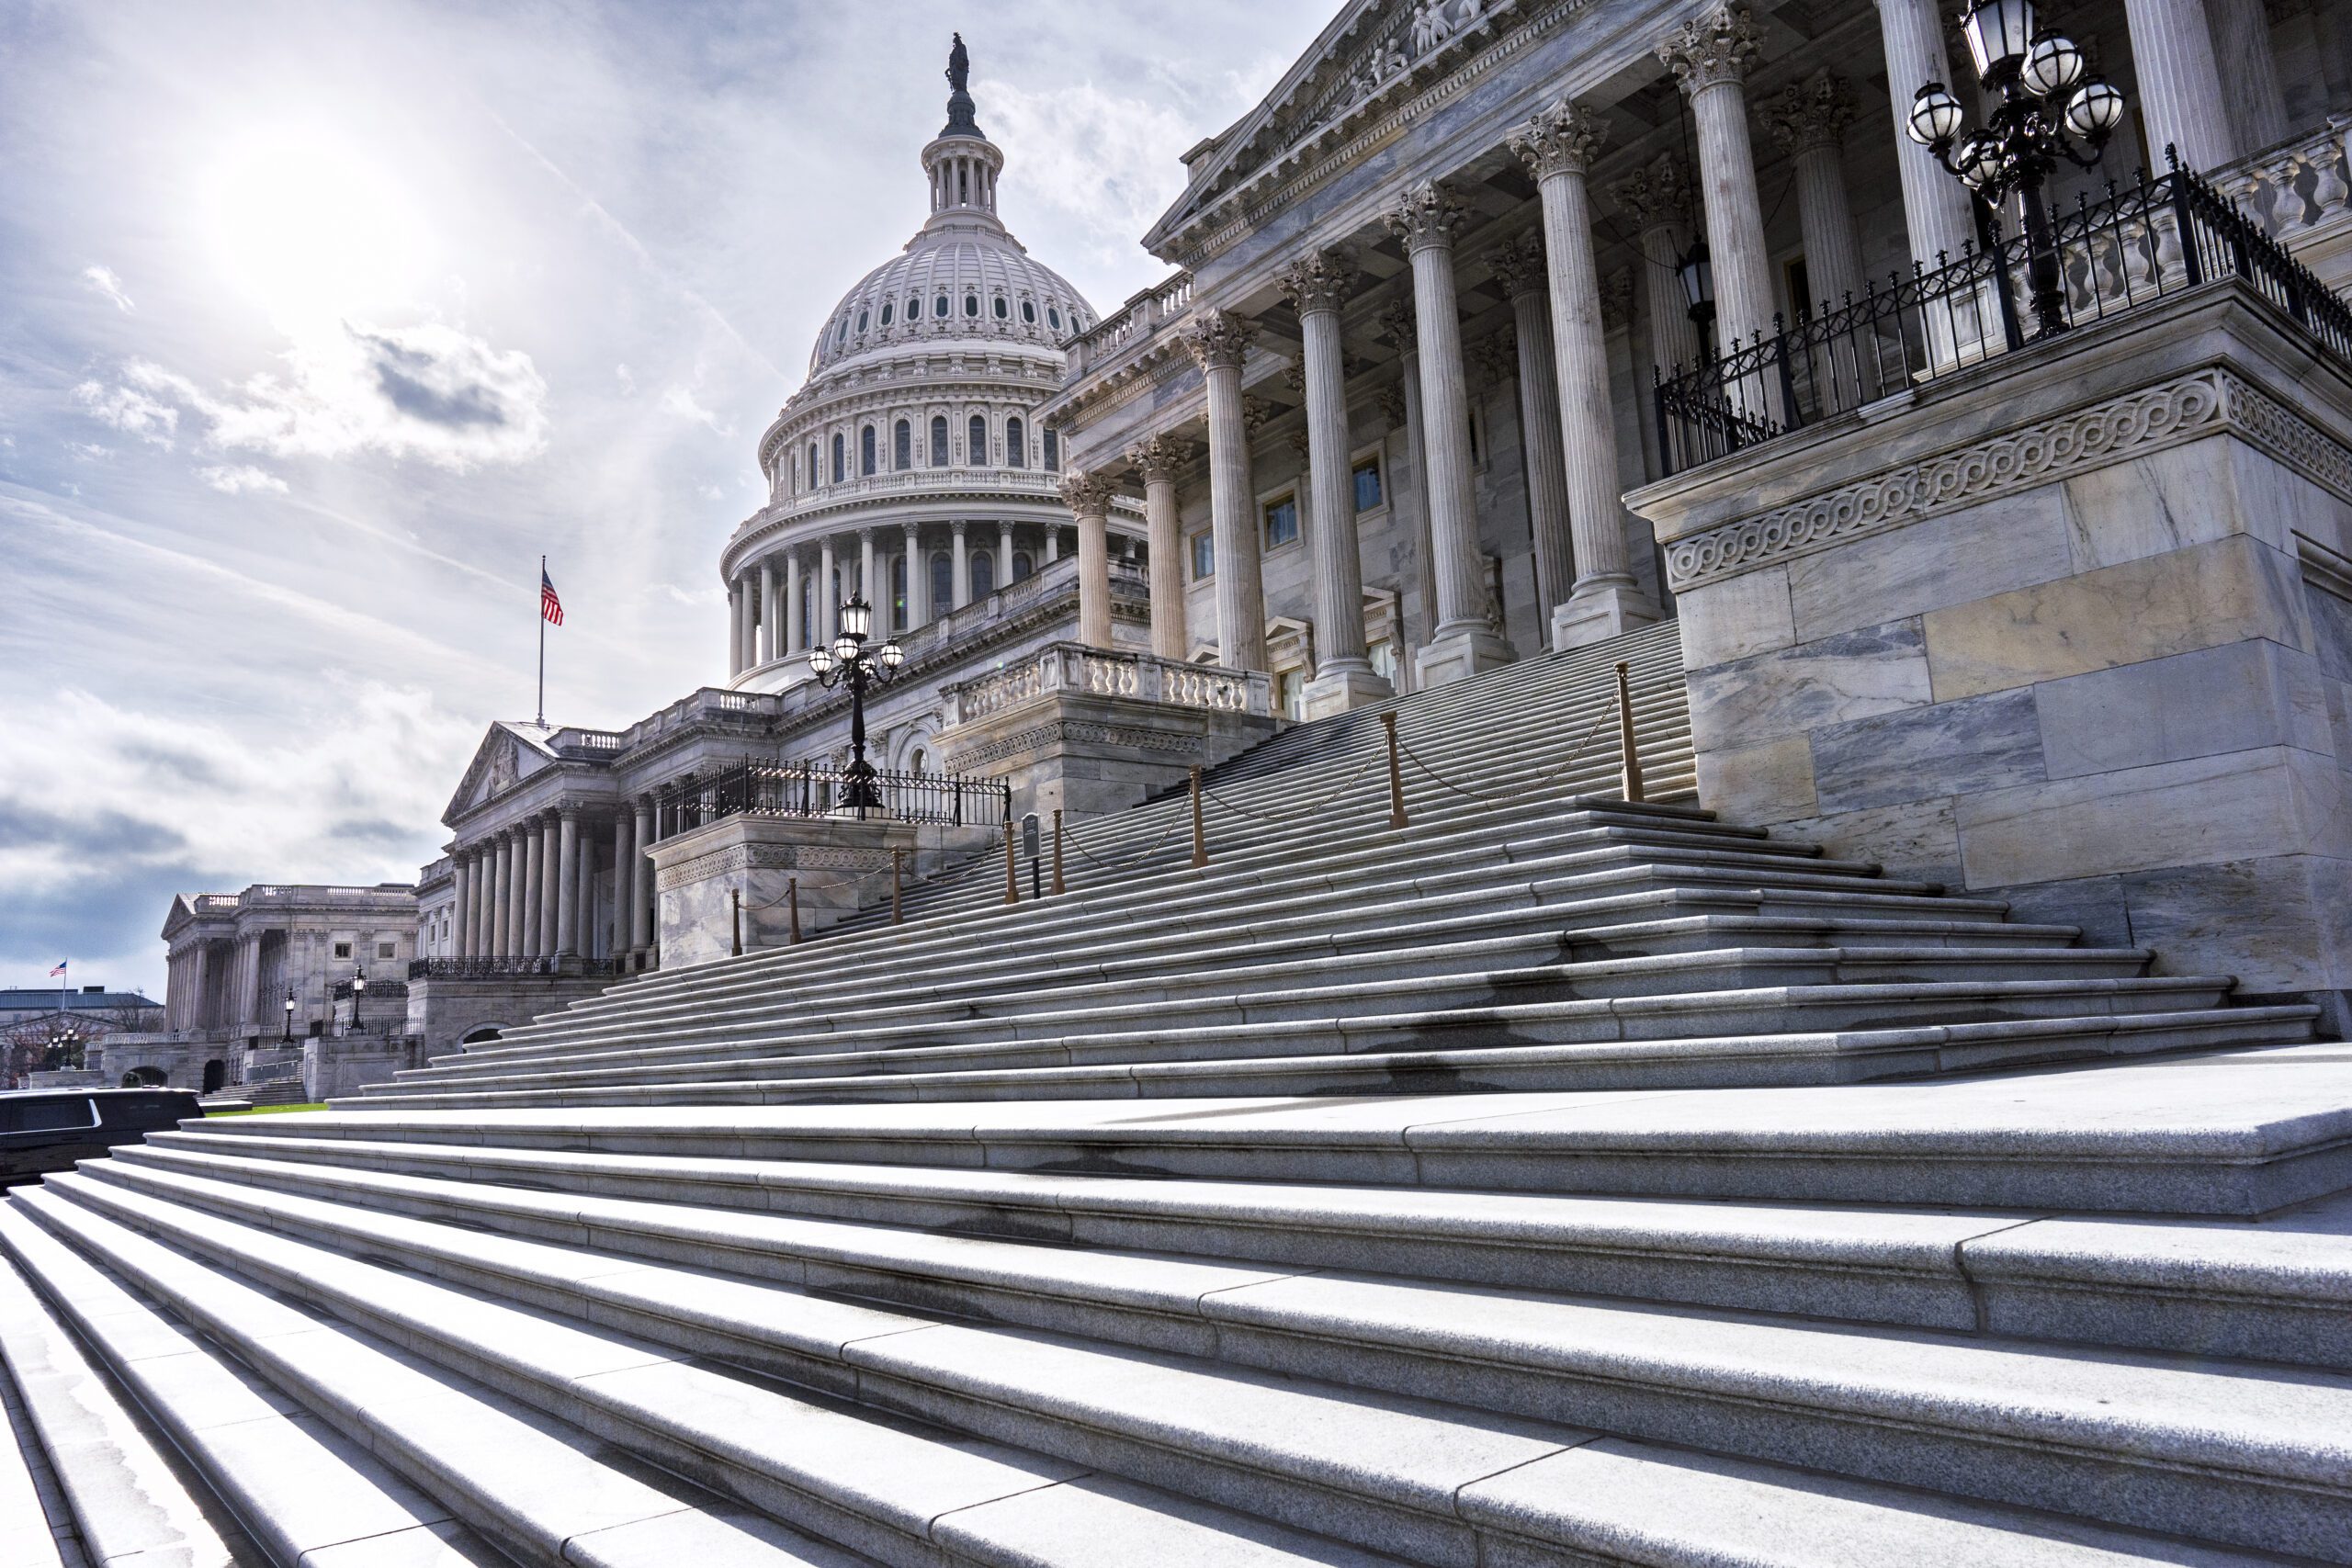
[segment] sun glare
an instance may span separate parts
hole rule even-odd
[[[218,262],[232,285],[289,332],[326,324],[358,311],[412,301],[428,273],[431,245],[422,217],[395,176],[333,133],[302,127],[275,126],[252,130],[228,143],[202,177],[198,197]]]

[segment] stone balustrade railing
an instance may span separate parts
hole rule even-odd
[[[2290,251],[2352,220],[2352,156],[2348,156],[2347,139],[2352,136],[2352,116],[2336,116],[2320,128],[2214,173],[2212,183]]]
[[[1132,297],[1122,309],[1070,342],[1065,382],[1109,364],[1169,324],[1189,316],[1193,287],[1193,277],[1187,271]]]
[[[1270,679],[1265,673],[1185,663],[1142,654],[1110,651],[1074,642],[1057,642],[1043,648],[1028,658],[979,677],[942,688],[949,726],[974,721],[1049,694],[1065,692],[1262,716],[1272,714]]]

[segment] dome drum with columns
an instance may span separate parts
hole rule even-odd
[[[947,126],[922,151],[930,215],[902,252],[864,276],[827,317],[811,349],[809,376],[763,435],[758,451],[771,500],[735,531],[719,563],[729,591],[729,682],[740,690],[781,691],[808,677],[806,649],[828,637],[836,604],[862,589],[889,628],[905,636],[1035,576],[1073,554],[1072,514],[1063,500],[1060,434],[1035,415],[1063,378],[1066,340],[1094,326],[1095,313],[1069,281],[1031,257],[997,215],[1003,153],[979,130],[957,40]],[[1109,510],[1113,559],[1131,564],[1144,530],[1137,502],[1114,501]]]

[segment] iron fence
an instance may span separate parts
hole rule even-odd
[[[753,762],[703,779],[682,782],[662,791],[657,800],[662,838],[738,815],[810,818],[840,817],[963,827],[1001,827],[1010,818],[1011,789],[1005,782],[940,773],[913,773],[875,771],[865,776],[868,803],[859,804],[851,769],[799,762],[777,764]]]
[[[443,956],[413,959],[408,964],[407,980],[439,979],[495,979],[548,976],[598,976],[620,973],[618,962],[611,958],[535,956]],[[371,983],[368,995],[376,995],[378,987]]]
[[[1863,296],[1808,311],[1711,361],[1657,374],[1655,410],[1662,466],[1669,475],[2027,346],[2031,269],[2055,262],[2064,320],[2069,328],[2105,320],[2214,280],[2233,276],[2302,324],[2326,351],[2352,364],[2352,309],[2199,175],[2179,167],[2167,149],[2168,172],[2107,186],[2099,200],[2079,192],[2073,210],[2057,214],[2040,258],[2029,234],[2005,234],[1995,218],[1983,217],[1982,240],[1953,261],[1870,287]]]

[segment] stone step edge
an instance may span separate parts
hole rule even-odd
[[[967,1208],[1041,1211],[1066,1222],[1064,1235],[950,1227],[950,1249],[937,1249],[943,1228],[912,1214],[888,1221],[777,1209],[763,1183],[760,1204],[709,1207],[585,1189],[521,1189],[444,1162],[421,1171],[317,1162],[318,1148],[208,1149],[184,1136],[173,1143],[127,1146],[86,1173],[145,1166],[555,1242],[593,1240],[598,1248],[790,1283],[816,1266],[839,1292],[910,1291],[916,1305],[936,1303],[938,1291],[979,1292],[987,1319],[1055,1329],[1100,1297],[1099,1260],[1156,1258],[1383,1275],[1397,1283],[1470,1284],[1514,1291],[1993,1336],[2013,1343],[2168,1351],[2352,1371],[2352,1326],[2341,1323],[2352,1293],[2352,1247],[2331,1272],[2288,1256],[2212,1269],[2175,1238],[2198,1239],[2194,1226],[2150,1231],[2154,1244],[2139,1255],[2092,1256],[2072,1244],[2038,1245],[2035,1229],[2098,1222],[2091,1217],[2009,1213],[1887,1212],[1876,1232],[1806,1224],[1815,1216],[1799,1205],[1712,1205],[1553,1198],[1521,1201],[1516,1224],[1503,1224],[1490,1200],[1469,1237],[1459,1207],[1405,1201],[1401,1192],[1334,1221],[1329,1194],[1256,1188],[1248,1199],[1183,1212],[1163,1193],[1125,1202],[1068,1191],[1050,1203],[1003,1184],[967,1194]],[[1433,1275],[1394,1267],[1380,1248],[1401,1247],[1412,1257],[1471,1246],[1579,1255],[1589,1278],[1580,1285],[1464,1273]],[[2020,1302],[2041,1295],[2108,1297],[2132,1339],[1997,1330],[1987,1319],[1987,1290]],[[1615,1263],[1670,1269],[1770,1290],[1719,1289],[1663,1295],[1612,1288],[1595,1278]],[[2234,1352],[2215,1328],[2230,1314],[2259,1319],[2239,1332],[2270,1354]],[[1264,1237],[1260,1247],[1198,1251],[1209,1228]],[[1091,1215],[1120,1239],[1081,1237],[1072,1220]],[[2325,1325],[2316,1356],[2289,1324]],[[1932,1229],[1932,1235],[1905,1235],[1906,1220]]]
[[[1860,1479],[1941,1489],[1954,1457],[1970,1455],[1971,1482],[1957,1490],[1990,1504],[2047,1508],[2075,1499],[2084,1481],[2098,1476],[2100,1491],[2116,1484],[2119,1471],[2134,1478],[2115,1495],[2092,1496],[2091,1517],[2113,1524],[2140,1523],[2261,1550],[2322,1550],[2352,1517],[2352,1484],[2338,1470],[2348,1442],[2338,1432],[2337,1455],[2298,1446],[2272,1428],[2225,1433],[2227,1422],[2212,1408],[2199,1410],[2195,1400],[2228,1405],[2224,1377],[2187,1359],[2126,1358],[2085,1387],[2056,1381],[2067,1392],[2038,1411],[2013,1404],[2005,1411],[1983,1391],[1971,1392],[1964,1367],[1991,1356],[2078,1367],[2090,1359],[2041,1347],[1948,1342],[1947,1337],[1896,1331],[1881,1335],[1906,1345],[1904,1377],[1861,1376],[1852,1365],[1833,1371],[1818,1344],[1824,1332],[1812,1326],[1736,1321],[1729,1314],[1670,1314],[1613,1303],[1560,1303],[1571,1317],[1617,1325],[1623,1345],[1585,1350],[1581,1333],[1554,1331],[1544,1350],[1513,1359],[1497,1340],[1465,1341],[1451,1330],[1430,1326],[1449,1321],[1442,1308],[1458,1291],[1374,1282],[1356,1290],[1351,1308],[1317,1320],[1279,1299],[1283,1285],[1312,1281],[1293,1277],[1237,1285],[1210,1294],[1218,1320],[1245,1336],[1252,1329],[1291,1345],[1317,1342],[1344,1362],[1349,1351],[1384,1353],[1402,1362],[1447,1363],[1462,1357],[1484,1364],[1486,1387],[1523,1380],[1566,1379],[1587,1396],[1628,1411],[1643,1398],[1725,1404],[1725,1412],[1783,1427],[1781,1434],[1747,1433],[1731,1447],[1751,1460],[1762,1460],[1804,1427],[1827,1423],[1838,1437],[1807,1455],[1820,1463],[1824,1446],[1870,1466],[1857,1472],[1833,1461],[1827,1467]],[[398,1256],[450,1283],[478,1287],[484,1272],[504,1282],[501,1292],[513,1292],[571,1318],[613,1324],[621,1332],[692,1355],[715,1333],[741,1348],[721,1357],[759,1364],[762,1348],[782,1361],[765,1370],[823,1386],[807,1373],[839,1368],[854,1378],[854,1398],[877,1404],[871,1376],[879,1374],[899,1397],[877,1402],[920,1418],[938,1419],[997,1441],[1017,1441],[1080,1463],[1100,1462],[1089,1443],[1047,1440],[1069,1425],[1141,1443],[1145,1450],[1186,1453],[1197,1462],[1222,1469],[1224,1437],[1214,1425],[1186,1427],[1181,1405],[1170,1403],[1140,1410],[1102,1394],[1122,1360],[1142,1359],[1206,1390],[1231,1380],[1219,1362],[1161,1355],[1059,1334],[1022,1333],[1017,1338],[1033,1359],[1109,1362],[1098,1378],[1065,1375],[1059,1395],[1042,1395],[1019,1373],[998,1374],[985,1353],[986,1373],[957,1366],[926,1350],[926,1334],[958,1331],[986,1341],[1005,1332],[986,1325],[943,1325],[934,1314],[911,1317],[892,1309],[854,1307],[852,1314],[886,1313],[891,1323],[863,1323],[843,1341],[822,1349],[776,1325],[787,1300],[818,1315],[842,1314],[828,1299],[788,1285],[746,1280],[738,1304],[726,1303],[699,1270],[646,1262],[623,1276],[599,1270],[608,1254],[559,1244],[507,1242],[487,1247],[480,1234],[423,1221],[361,1213],[345,1206],[194,1179],[152,1180],[143,1173],[116,1172],[169,1208],[192,1207],[243,1225],[263,1224],[311,1247],[395,1248]],[[1355,1430],[1321,1432],[1301,1420],[1306,1443],[1294,1437],[1245,1454],[1245,1469],[1265,1470],[1271,1462],[1289,1483],[1335,1488],[1374,1517],[1339,1534],[1368,1546],[1385,1539],[1381,1528],[1399,1512],[1429,1516],[1433,1507],[1393,1495],[1406,1476],[1396,1473],[1349,1485],[1335,1484],[1349,1464]],[[1648,1350],[1655,1365],[1645,1371],[1631,1362],[1629,1323],[1656,1321],[1661,1314],[1680,1316],[1724,1334],[1745,1333],[1749,1351],[1781,1343],[1781,1360],[1768,1371],[1720,1361],[1682,1346],[1670,1353]],[[1421,1388],[1346,1380],[1325,1389],[1359,1407],[1359,1423],[1384,1393],[1419,1403],[1453,1380],[1435,1368],[1395,1379]],[[1275,1356],[1255,1364],[1290,1384],[1272,1395],[1274,1404],[1302,1404],[1323,1372],[1284,1364]],[[1694,1423],[1673,1412],[1644,1416],[1653,1431],[1603,1425],[1600,1428],[1647,1440],[1690,1441]],[[1441,1404],[1401,1413],[1426,1421],[1457,1424],[1486,1405]],[[136,1204],[126,1192],[107,1211],[140,1223],[164,1223],[167,1214]],[[1595,1422],[1570,1421],[1583,1431],[1526,1434],[1564,1448],[1590,1437]],[[2306,1517],[2248,1521],[2244,1517],[2257,1495],[2283,1513],[2299,1509]],[[1955,1376],[1951,1391],[1931,1387],[1933,1377],[1907,1369],[1948,1361]],[[2329,1380],[2337,1404],[2347,1407],[2343,1432],[2352,1432],[2352,1380]],[[2127,1398],[2135,1381],[2175,1379],[2170,1393]],[[1563,1419],[1525,1395],[1517,1418],[1543,1422]],[[1437,1494],[1439,1511],[1450,1511],[1459,1491],[1475,1478],[1451,1481]],[[2001,1385],[2038,1390],[2045,1386],[2022,1367]],[[1939,1451],[1917,1457],[1892,1450],[1925,1438]],[[1250,1297],[1269,1289],[1278,1296],[1271,1307]],[[96,1197],[76,1179],[73,1197]],[[2052,1472],[2076,1472],[2053,1489]],[[2316,1416],[2306,1416],[2313,1431],[2329,1428]],[[1510,1468],[1547,1456],[1536,1452],[1519,1459]],[[2315,1374],[2297,1374],[2300,1385],[2309,1388]],[[1009,1410],[1011,1420],[984,1418]],[[1209,1501],[1232,1504],[1207,1492]]]

